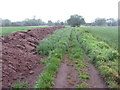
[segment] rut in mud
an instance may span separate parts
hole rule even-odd
[[[62,62],[58,72],[56,76],[55,84],[54,88],[75,88],[79,85],[80,85],[83,80],[80,80],[79,75],[79,74],[75,69],[75,63],[71,62],[68,57],[68,55],[65,55],[64,58],[63,62]],[[88,68],[88,73],[90,77],[90,79],[88,80],[86,80],[88,85],[87,86],[86,88],[108,88],[106,84],[103,80],[103,79],[99,74],[97,70],[91,62],[89,62],[88,65],[87,70]],[[87,55],[86,57],[88,58]]]
[[[0,52],[2,52],[2,57],[1,56],[2,62],[2,87],[5,88],[11,87],[12,84],[17,83],[20,81],[24,81],[25,82],[30,83],[30,87],[32,87],[34,86],[32,85],[36,83],[34,82],[39,74],[41,73],[43,69],[43,65],[39,63],[40,60],[45,57],[39,55],[36,51],[35,49],[36,47],[39,43],[39,41],[48,36],[48,34],[51,34],[55,31],[53,30],[59,29],[64,27],[49,27],[51,28],[47,28],[33,29],[26,31],[28,32],[21,31],[13,33],[7,36],[0,37],[0,42],[2,42],[2,51],[1,50]]]
[[[57,76],[55,83],[54,89],[55,88],[76,88],[76,86],[79,82],[78,78],[78,74],[76,70],[75,69],[75,64],[71,62],[69,62],[68,55],[65,55],[64,58],[63,62],[62,62],[59,70]]]
[[[106,84],[101,76],[95,67],[91,62],[87,55],[85,54],[83,53],[85,53],[82,49],[81,47],[80,49],[80,45],[77,39],[76,34],[74,31],[72,31],[69,39],[68,50],[67,54],[65,55],[64,56],[63,62],[62,62],[60,67],[56,76],[54,88],[108,88]],[[77,44],[74,44],[75,43]]]
[[[90,78],[87,82],[89,86],[89,88],[108,88],[107,84],[106,84],[101,76],[98,71],[92,63],[91,61],[90,63],[90,60],[88,56],[86,55],[85,54],[86,59],[88,62],[88,73],[90,76]]]

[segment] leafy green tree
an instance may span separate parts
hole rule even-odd
[[[69,25],[73,27],[78,26],[85,24],[85,21],[83,17],[76,14],[77,15],[71,15],[71,16],[67,21],[68,25]]]
[[[106,26],[107,24],[106,19],[104,18],[96,18],[95,21],[95,25],[98,26]]]
[[[50,20],[49,19],[47,25],[49,26],[53,26],[54,25],[52,21]]]
[[[64,25],[64,22],[60,22],[61,25]]]

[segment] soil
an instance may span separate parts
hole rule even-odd
[[[82,81],[80,79],[78,76],[78,74],[76,70],[75,69],[75,64],[71,62],[69,62],[68,55],[65,55],[63,62],[62,62],[56,77],[55,82],[54,88],[76,88],[78,84],[79,85],[80,85]],[[87,55],[85,55],[88,62],[88,67],[85,67],[88,69],[88,73],[90,77],[90,79],[86,80],[88,85],[86,88],[108,88],[108,87],[101,76],[98,72],[98,71],[95,67],[90,61]]]
[[[55,81],[55,85],[54,88],[75,88],[78,83],[79,83],[77,71],[75,69],[75,63],[74,65],[71,61],[70,63],[67,55],[65,55],[63,62],[62,62],[59,70]]]
[[[43,69],[43,65],[39,63],[41,59],[45,58],[44,57],[38,54],[35,49],[36,47],[39,43],[39,41],[46,37],[54,32],[54,30],[59,29],[64,27],[51,27],[49,28],[44,28],[32,29],[25,32],[26,31],[21,31],[13,33],[9,35],[0,37],[0,42],[2,42],[2,51],[1,49],[0,53],[2,53],[2,57],[0,57],[1,60],[2,58],[2,62],[1,61],[0,63],[2,63],[2,79],[0,82],[2,81],[2,87],[4,88],[8,88],[12,85],[20,81],[24,81],[29,83],[31,88],[32,87],[33,87],[37,78],[37,76],[41,73]]]
[[[90,63],[90,60],[88,56],[86,54],[85,57],[86,55],[86,59],[88,62],[88,66],[89,64],[88,69],[88,73],[90,77],[90,78],[87,83],[88,83],[90,89],[91,88],[108,88],[107,84],[106,84],[101,76],[98,71],[95,67],[91,61]]]

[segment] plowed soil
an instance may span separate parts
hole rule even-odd
[[[2,40],[2,51],[1,50],[0,52],[2,52],[2,57],[1,56],[2,62],[2,87],[5,88],[11,87],[11,85],[20,81],[28,81],[26,82],[31,83],[31,81],[34,81],[35,77],[41,73],[43,68],[43,65],[39,63],[42,58],[44,58],[44,57],[39,55],[36,51],[35,49],[36,47],[39,43],[39,41],[48,36],[48,34],[52,34],[54,30],[59,29],[64,27],[49,27],[51,28],[47,28],[33,29],[29,30],[25,32],[26,31],[21,31],[13,33],[7,36],[0,37],[0,43]],[[32,87],[34,83],[33,83],[29,86]]]

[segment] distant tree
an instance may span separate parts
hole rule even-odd
[[[106,26],[107,25],[106,20],[105,18],[96,18],[95,21],[95,25],[98,26]]]
[[[60,25],[64,25],[64,22],[60,22]]]
[[[65,20],[64,25],[68,25],[67,20],[66,22]]]
[[[2,21],[2,26],[10,26],[11,25],[11,21],[9,19],[5,19],[3,20]]]
[[[61,25],[59,20],[53,24],[56,26],[60,26]]]
[[[107,18],[107,25],[110,26],[117,26],[118,25],[118,21],[113,18],[109,18],[108,20]]]
[[[25,26],[33,26],[44,25],[44,22],[40,19],[35,19],[35,17],[32,19],[25,19],[23,22]]]
[[[47,25],[49,26],[53,26],[53,22],[50,20],[49,19]]]
[[[77,15],[71,15],[71,16],[67,21],[67,23],[73,27],[78,26],[85,24],[85,21],[83,17],[76,14]]]

